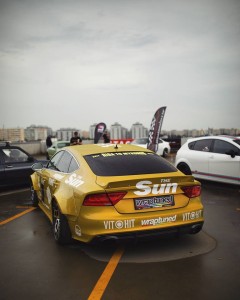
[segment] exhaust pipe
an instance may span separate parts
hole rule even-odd
[[[190,233],[193,234],[195,234],[201,231],[202,229],[202,224],[196,224],[192,226],[191,229]]]

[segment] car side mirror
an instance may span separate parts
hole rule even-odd
[[[29,163],[30,162],[34,162],[34,157],[30,156],[28,158]]]
[[[228,150],[230,151],[226,152],[226,154],[231,156],[233,159],[236,155],[236,154],[234,150]]]
[[[44,166],[43,165],[41,162],[36,162],[38,163],[34,163],[32,166],[32,170],[35,171],[43,169]]]

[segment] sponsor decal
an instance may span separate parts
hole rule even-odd
[[[110,220],[104,221],[104,227],[106,230],[117,229],[119,230],[122,229],[134,228],[135,226],[135,219],[130,219],[128,220],[122,220],[114,221]]]
[[[52,199],[51,192],[49,187],[48,186],[46,190],[46,194],[48,201],[49,205],[50,204]]]
[[[81,227],[80,229],[79,225],[75,225],[75,231],[76,235],[81,236],[82,235],[81,231]]]
[[[143,181],[141,181],[136,184],[136,189],[137,187],[138,191],[134,191],[134,195],[135,194],[139,196],[144,196],[149,194],[153,194],[156,195],[161,194],[176,193],[177,188],[178,184],[176,183],[172,183],[154,184],[152,186],[152,182],[147,180]]]
[[[58,180],[61,180],[64,176],[56,173],[56,174],[53,175],[54,178]]]
[[[172,206],[174,205],[174,199],[173,195],[169,195],[167,196],[162,196],[158,197],[146,198],[134,199],[135,209],[140,209],[153,208],[158,208]]]
[[[82,179],[82,177],[74,173],[69,177],[69,178],[65,180],[65,183],[75,187],[77,187],[83,184],[85,182]]]
[[[183,216],[183,221],[188,221],[200,218],[202,217],[202,210],[198,210],[198,211],[183,213],[182,218]]]
[[[53,178],[49,178],[49,181],[48,182],[50,186],[53,186],[55,181]]]
[[[123,156],[142,155],[147,156],[145,155],[149,155],[149,153],[143,152],[108,152],[106,153],[99,154],[93,155],[92,154],[92,158],[106,157]],[[104,147],[111,147],[111,145],[107,144],[98,144],[99,146]],[[119,147],[121,147],[120,145]]]
[[[167,223],[171,223],[176,221],[177,215],[173,215],[175,216],[161,217],[155,218],[143,220],[141,220],[141,225],[144,226],[154,226],[163,224]]]

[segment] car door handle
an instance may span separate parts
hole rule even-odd
[[[13,166],[11,165],[7,165],[6,168],[13,168]]]
[[[212,155],[208,157],[211,159],[214,159],[214,155]]]

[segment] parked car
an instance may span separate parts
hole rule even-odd
[[[240,183],[240,139],[235,137],[225,136],[208,136],[204,137],[190,139],[181,147],[176,156],[176,167],[185,174],[193,174],[195,178],[208,180],[239,185]]]
[[[67,146],[70,146],[70,141],[54,141],[51,147],[47,148],[47,156],[46,156],[48,160],[59,150]]]
[[[16,146],[11,146],[10,142],[0,142],[0,188],[12,186],[29,185],[30,181],[30,176],[33,172],[32,167],[33,164],[39,161],[34,158],[28,153],[20,147]],[[43,165],[46,162],[42,161]]]
[[[170,153],[171,149],[169,142],[167,142],[159,138],[158,143],[158,147],[157,154],[161,156],[165,157]],[[139,146],[147,149],[148,139],[149,138],[145,137],[143,138],[134,139],[131,143],[131,144]]]
[[[32,176],[32,201],[34,206],[38,205],[51,221],[55,240],[62,244],[69,243],[72,238],[87,243],[98,241],[134,238],[145,238],[156,237],[161,234],[170,232],[181,233],[198,233],[203,227],[203,207],[200,196],[201,192],[200,183],[191,176],[186,176],[166,160],[149,150],[128,144],[117,145],[109,144],[90,144],[64,148],[55,154],[45,168],[39,163],[33,165],[34,174]]]

